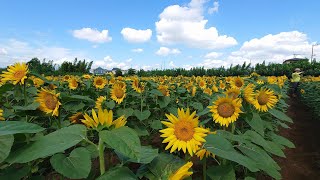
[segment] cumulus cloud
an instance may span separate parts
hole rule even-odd
[[[30,44],[30,43],[14,39],[10,39],[5,41],[0,42],[0,67],[4,67],[14,63],[15,62],[25,62],[31,60],[32,58],[37,57],[40,59],[56,60],[53,62],[56,64],[60,64],[64,61],[66,60],[73,61],[76,56],[80,59],[86,58],[85,57],[85,53],[81,52],[75,52],[70,49],[62,47],[38,45]]]
[[[159,16],[160,20],[156,22],[157,40],[162,44],[182,44],[186,45],[190,47],[206,49],[218,49],[225,48],[237,45],[237,41],[232,37],[225,35],[219,35],[218,30],[214,27],[205,28],[208,20],[204,19],[203,12],[204,8],[203,6],[206,0],[193,0],[186,6],[172,5],[165,8]]]
[[[213,3],[213,7],[208,9],[208,13],[211,14],[218,12],[219,8],[219,3],[220,2],[216,1]]]
[[[141,43],[149,41],[152,35],[152,31],[150,29],[142,30],[138,30],[131,28],[123,28],[121,32],[123,38],[129,42],[134,43]]]
[[[77,30],[73,30],[72,33],[75,38],[87,40],[91,42],[97,43],[101,43],[110,42],[112,39],[113,38],[109,36],[109,31],[106,29],[101,31],[101,32],[95,29],[89,28],[84,28]]]
[[[105,69],[111,70],[113,68],[119,68],[123,70],[129,69],[131,65],[130,62],[131,64],[132,58],[121,61],[114,60],[111,56],[107,55],[109,56],[105,56],[102,60],[97,60],[93,61],[92,69],[94,69],[98,67],[101,67]]]
[[[208,58],[217,58],[221,56],[223,54],[221,53],[215,52],[211,52],[209,53],[208,53],[203,57]]]
[[[176,49],[172,49],[165,47],[160,47],[158,51],[156,53],[157,55],[162,56],[167,56],[171,54],[180,54],[181,52],[180,50],[175,48]]]
[[[238,59],[238,61],[250,61],[254,64],[261,62],[265,60],[267,63],[271,62],[278,63],[282,63],[284,59],[292,58],[294,54],[298,54],[302,57],[306,57],[309,58],[311,49],[312,42],[309,42],[308,39],[307,34],[297,31],[291,31],[289,32],[283,32],[276,34],[269,34],[261,38],[255,38],[251,40],[244,42],[241,48],[237,51],[231,53],[228,59]],[[319,50],[316,50],[315,53],[320,53]]]
[[[135,49],[130,50],[133,52],[139,53],[143,52],[143,49],[141,48],[137,48]]]

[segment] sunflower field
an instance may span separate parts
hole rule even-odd
[[[299,86],[300,92],[300,100],[315,112],[313,114],[319,117],[320,117],[320,105],[319,107],[320,99],[320,76],[318,77],[307,76],[302,79],[302,84],[301,82]]]
[[[286,101],[289,82],[286,76],[260,76],[257,72],[245,77],[235,76],[222,77],[214,76],[187,76],[115,77],[111,74],[100,76],[85,74],[81,76],[45,76],[29,71],[28,66],[22,63],[17,63],[2,71],[0,85],[0,179],[126,179],[174,180],[187,179],[254,179],[261,173],[281,180],[280,167],[272,157],[285,157],[283,150],[287,148],[294,148],[294,144],[285,138],[278,135],[279,127],[287,128],[292,121],[285,113],[288,107]],[[310,88],[314,88],[311,82]]]

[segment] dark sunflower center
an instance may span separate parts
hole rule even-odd
[[[235,84],[237,87],[242,87],[243,85],[243,84],[241,80],[237,80],[236,79]]]
[[[258,97],[257,98],[259,104],[262,105],[266,105],[268,103],[269,97],[266,93],[260,93]]]
[[[115,92],[115,96],[118,98],[122,98],[124,95],[124,91],[121,89],[116,89]]]
[[[14,75],[15,78],[19,79],[23,78],[25,74],[23,70],[19,70],[15,72]]]
[[[175,129],[174,133],[177,138],[178,139],[182,141],[188,141],[192,139],[195,132],[194,128],[191,122],[184,121],[180,121],[176,123],[174,129]]]
[[[96,85],[102,85],[102,79],[97,79],[96,81]]]
[[[218,114],[223,117],[226,118],[230,117],[234,114],[235,110],[235,108],[232,104],[225,102],[226,103],[219,104],[217,110],[218,110]]]
[[[55,97],[52,95],[47,95],[45,99],[45,104],[48,109],[53,110],[55,109],[57,104],[57,100],[56,97]]]

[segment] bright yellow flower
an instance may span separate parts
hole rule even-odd
[[[306,90],[302,89],[300,90],[301,94],[304,94],[306,92],[304,91]]]
[[[269,108],[270,109],[273,108],[278,101],[278,99],[277,97],[272,90],[265,88],[261,88],[261,90],[256,92],[255,98],[253,104],[256,109],[263,112],[267,112]]]
[[[3,111],[4,110],[0,109],[0,120],[5,120],[3,117]]]
[[[70,78],[68,82],[69,82],[69,86],[68,84],[69,88],[69,89],[73,90],[77,89],[78,85],[78,80],[77,82],[76,78],[72,77],[74,78]]]
[[[217,86],[213,85],[212,88],[213,92],[218,92],[218,90]]]
[[[102,89],[106,86],[107,82],[107,80],[105,78],[98,76],[94,78],[94,83],[93,81],[94,86],[98,89]]]
[[[205,88],[203,91],[204,93],[209,95],[210,97],[212,94],[212,90],[209,88]]]
[[[96,103],[95,108],[98,109],[102,108],[102,103],[107,99],[106,96],[101,96],[99,97],[98,97],[95,103],[95,105]]]
[[[210,107],[210,112],[212,112],[212,115],[215,122],[218,123],[222,126],[224,126],[228,127],[230,123],[231,123],[235,122],[238,118],[239,117],[239,113],[243,113],[242,112],[240,109],[242,105],[241,102],[242,102],[241,99],[238,98],[234,99],[230,97],[218,97],[218,99],[214,102],[212,106],[208,106],[209,109]]]
[[[8,67],[6,72],[5,70],[2,75],[1,73],[2,80],[1,81],[5,82],[10,81],[15,85],[19,83],[22,84],[24,84],[25,79],[27,79],[28,67],[26,64],[27,63],[15,63],[15,64]]]
[[[244,98],[248,103],[253,104],[255,94],[254,93],[254,84],[249,83],[244,89]]]
[[[124,115],[120,117],[115,120],[113,120],[113,112],[112,110],[108,111],[107,109],[98,109],[98,115],[94,109],[92,109],[92,117],[90,117],[86,112],[84,116],[84,117],[85,118],[80,121],[84,124],[89,128],[97,128],[100,126],[109,128],[113,126],[114,128],[118,128],[124,126],[126,123],[127,122],[125,117]]]
[[[238,97],[240,94],[240,89],[238,88],[236,88],[232,87],[234,88],[230,88],[224,93],[229,97],[230,97],[234,99],[238,98]]]
[[[207,84],[205,80],[201,79],[199,82],[199,86],[201,89],[205,89]]]
[[[65,75],[62,80],[63,81],[68,82],[70,79],[71,78],[70,75]]]
[[[91,75],[87,74],[85,74],[81,76],[83,77],[81,78],[87,79],[91,79]]]
[[[84,118],[84,114],[83,116],[82,112],[77,112],[76,114],[72,115],[69,119],[71,123],[80,123],[82,118],[83,120]]]
[[[242,88],[244,85],[244,81],[241,77],[237,76],[239,77],[234,77],[232,81],[231,82],[231,86],[234,88]]]
[[[138,78],[134,78],[132,82],[132,88],[138,93],[142,93],[144,90],[145,85],[143,83],[139,82],[139,79]]]
[[[56,94],[54,90],[49,90],[42,88],[41,87],[40,93],[39,91],[38,96],[35,101],[39,102],[40,104],[39,109],[40,107],[40,110],[48,114],[51,113],[52,113],[52,116],[58,116],[59,114],[59,107],[61,104],[59,101],[58,96],[59,98],[60,93],[58,93]]]
[[[164,85],[159,85],[158,88],[159,92],[160,90],[164,97],[165,96],[170,96],[170,91],[168,90],[168,86]]]
[[[223,90],[226,88],[225,82],[224,84],[221,79],[219,82],[219,88]]]
[[[33,82],[34,86],[38,88],[44,84],[44,81],[42,79],[38,78],[33,78]]]
[[[124,89],[120,86],[115,84],[112,89],[111,92],[111,99],[112,99],[118,103],[119,104],[123,101],[126,96],[126,90]]]
[[[189,169],[192,167],[193,163],[191,162],[187,162],[187,163],[178,169],[177,171],[170,175],[169,180],[182,180],[192,175],[193,173],[194,172],[189,172]]]
[[[199,127],[198,117],[195,117],[196,111],[191,114],[189,108],[187,108],[186,112],[182,109],[178,108],[178,117],[172,114],[166,114],[166,116],[170,122],[166,121],[160,121],[168,128],[160,130],[162,134],[161,137],[166,138],[161,143],[168,143],[165,149],[166,150],[171,148],[170,153],[174,152],[176,150],[180,151],[181,149],[185,154],[187,150],[191,157],[196,151],[201,144],[205,141],[204,137],[206,137],[209,131],[205,128]]]

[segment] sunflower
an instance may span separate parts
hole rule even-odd
[[[84,114],[83,116],[82,112],[77,112],[77,113],[73,115],[69,118],[71,123],[80,123],[82,118],[83,120],[84,118]]]
[[[58,96],[59,98],[60,93],[58,93],[56,94],[54,90],[49,90],[42,88],[41,87],[40,93],[39,91],[38,96],[35,101],[40,103],[40,107],[39,105],[40,110],[48,114],[51,113],[52,113],[52,116],[58,116],[59,112],[59,107],[61,104],[59,101]]]
[[[205,89],[207,84],[205,80],[201,79],[199,82],[199,86],[201,89]]]
[[[253,104],[255,94],[254,93],[254,86],[255,88],[254,84],[249,83],[244,89],[244,98],[248,103]]]
[[[301,94],[304,94],[305,92],[304,88],[303,90],[302,88],[300,91]]]
[[[102,107],[103,102],[107,99],[106,96],[101,96],[99,97],[98,97],[95,103],[96,104],[95,107],[97,109],[103,108]]]
[[[159,92],[160,90],[164,97],[165,96],[170,96],[170,91],[168,90],[168,86],[164,85],[159,85],[158,88]]]
[[[227,87],[226,86],[222,81],[221,79],[219,82],[219,88],[223,90]]]
[[[145,84],[144,84],[140,82],[139,81],[137,78],[134,78],[132,84],[132,88],[138,93],[142,93],[144,90]]]
[[[73,90],[77,89],[78,85],[78,80],[77,82],[76,78],[70,78],[68,82],[69,82],[69,86],[68,84],[69,88],[69,89]]]
[[[263,112],[267,112],[269,108],[270,109],[273,108],[278,101],[278,99],[277,97],[272,90],[266,88],[262,88],[256,92],[255,98],[253,104],[256,109]]]
[[[83,77],[81,78],[87,79],[91,79],[91,75],[87,74],[85,74],[81,76]]]
[[[244,81],[241,77],[237,76],[239,77],[234,77],[232,81],[231,82],[231,86],[235,88],[242,88],[244,85]]]
[[[102,89],[106,86],[107,82],[107,80],[105,78],[98,76],[94,78],[94,83],[93,81],[94,86],[98,89]]]
[[[68,82],[70,79],[71,78],[70,75],[65,75],[62,79],[62,81]]]
[[[171,153],[178,149],[179,152],[182,149],[184,153],[188,152],[191,156],[195,153],[198,147],[205,141],[204,137],[206,137],[208,130],[199,126],[198,117],[195,117],[196,111],[191,114],[189,108],[187,108],[186,112],[182,109],[178,108],[178,117],[172,114],[166,114],[166,116],[170,122],[166,121],[161,122],[168,127],[159,131],[162,133],[161,137],[166,138],[161,143],[169,143],[164,150],[168,150],[171,146]]]
[[[3,111],[4,110],[0,109],[0,120],[5,120],[3,117]]]
[[[212,94],[212,90],[209,88],[205,88],[203,91],[203,93],[208,94],[210,97]]]
[[[191,96],[194,97],[196,93],[197,88],[195,86],[193,87],[192,88]]]
[[[230,123],[231,123],[235,122],[238,118],[239,117],[239,113],[243,113],[242,112],[240,109],[242,105],[241,104],[241,99],[238,98],[234,99],[230,97],[218,97],[218,99],[214,102],[212,106],[208,106],[209,109],[210,107],[210,112],[212,112],[212,115],[215,122],[221,124],[219,125],[228,127]]]
[[[126,90],[122,88],[122,87],[118,85],[114,85],[111,91],[111,98],[119,104],[121,103],[126,96]]]
[[[42,79],[38,78],[34,78],[32,79],[34,86],[38,88],[44,84],[44,81]]]
[[[218,90],[217,86],[213,85],[212,88],[213,92],[218,92]]]
[[[230,97],[234,99],[238,98],[238,97],[240,94],[240,89],[236,88],[230,88],[224,93],[229,97]]]
[[[15,63],[15,64],[8,67],[7,69],[8,70],[2,73],[4,74],[1,74],[2,80],[4,82],[8,81],[12,81],[12,82],[15,86],[17,83],[24,84],[24,82],[27,77],[28,69],[28,65],[27,67],[26,63]]]
[[[125,90],[126,88],[126,83],[122,81],[118,81],[120,80],[116,81],[113,85],[114,87],[116,85]]]
[[[124,115],[120,117],[115,120],[113,120],[113,112],[112,110],[108,111],[107,109],[98,109],[98,115],[94,109],[92,109],[92,117],[90,117],[86,112],[84,115],[84,119],[81,120],[81,122],[87,126],[89,128],[96,128],[100,127],[104,128],[105,127],[109,128],[113,126],[114,128],[118,128],[124,126],[126,123],[126,119]]]
[[[169,180],[182,180],[192,175],[194,173],[192,172],[187,171],[192,167],[193,163],[192,162],[188,162],[185,164],[176,171],[170,175]]]
[[[267,82],[270,84],[276,84],[277,81],[277,77],[275,76],[268,76],[267,78]]]

